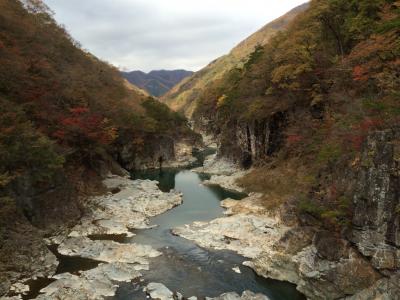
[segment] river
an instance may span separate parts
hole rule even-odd
[[[246,195],[228,191],[218,186],[204,186],[201,182],[209,177],[204,174],[199,174],[186,170],[166,170],[162,171],[154,170],[133,174],[134,179],[150,179],[160,181],[159,187],[164,191],[168,191],[173,188],[178,191],[183,193],[183,204],[167,212],[152,219],[152,225],[158,225],[155,229],[135,231],[136,236],[125,241],[151,245],[163,252],[162,256],[152,260],[149,271],[144,273],[144,281],[133,285],[129,284],[122,285],[114,299],[145,299],[141,288],[149,282],[157,282],[162,283],[173,291],[177,291],[186,296],[209,297],[214,297],[226,292],[236,292],[241,293],[246,290],[265,294],[272,300],[290,300],[305,299],[302,295],[296,291],[295,286],[289,283],[266,279],[256,275],[251,269],[242,265],[244,258],[230,251],[213,251],[201,248],[189,241],[171,234],[171,229],[185,224],[189,224],[195,221],[207,221],[223,216],[223,210],[220,205],[220,201],[227,198],[240,200]],[[239,268],[240,273],[235,272],[232,268]]]
[[[153,218],[150,224],[156,226],[152,229],[140,230],[134,230],[135,236],[128,238],[121,236],[91,236],[91,239],[106,240],[114,240],[121,243],[135,243],[151,245],[164,254],[150,261],[150,271],[142,271],[144,276],[136,282],[125,283],[120,285],[115,296],[107,299],[125,300],[140,299],[147,299],[143,289],[148,283],[153,282],[161,283],[171,290],[182,294],[186,297],[195,296],[201,299],[205,297],[215,297],[227,292],[237,292],[241,294],[244,290],[265,294],[272,300],[301,300],[305,299],[292,284],[264,278],[259,276],[251,269],[242,265],[246,258],[229,251],[217,251],[201,248],[194,243],[171,233],[172,228],[198,221],[208,221],[223,216],[223,209],[220,205],[221,200],[228,198],[239,200],[247,195],[226,190],[218,186],[206,186],[201,183],[210,176],[204,174],[199,174],[186,169],[165,169],[161,170],[151,170],[132,173],[132,179],[149,179],[158,181],[160,189],[165,192],[175,189],[183,194],[183,204]],[[80,271],[95,268],[100,262],[88,259],[62,256],[57,253],[56,246],[50,248],[58,257],[60,264],[57,271],[58,274],[68,272],[76,274]],[[41,289],[52,281],[51,279],[41,279],[30,282],[31,292],[23,299],[31,299],[36,297]],[[196,166],[201,165],[205,155],[201,155]]]

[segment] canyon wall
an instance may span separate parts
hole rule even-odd
[[[397,283],[400,266],[400,207],[399,186],[400,131],[397,126],[390,129],[372,131],[364,140],[360,154],[354,161],[347,164],[337,164],[330,174],[322,173],[318,183],[320,192],[327,176],[338,176],[343,188],[349,191],[351,214],[340,231],[321,225],[313,216],[298,210],[299,195],[295,195],[278,210],[270,213],[285,225],[294,226],[279,242],[275,244],[270,252],[262,255],[250,265],[262,276],[293,282],[298,285],[298,289],[311,299],[336,299],[340,298],[359,299],[376,299],[381,296],[387,299],[399,299],[400,289]],[[218,155],[239,163],[244,167],[260,166],[267,161],[275,161],[277,153],[286,147],[287,127],[293,114],[279,112],[266,119],[232,123],[230,130],[219,132],[218,138],[219,150]],[[199,127],[216,132],[209,120]]]

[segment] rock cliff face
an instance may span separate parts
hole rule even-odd
[[[47,248],[43,241],[43,236],[41,231],[31,225],[16,205],[14,201],[3,201],[0,205],[0,240],[5,242],[0,242],[0,298],[9,290],[12,284],[22,277],[40,277],[51,276],[56,271],[58,263],[56,258]]]
[[[400,287],[398,283],[400,264],[400,206],[399,187],[400,131],[398,127],[389,130],[375,131],[370,133],[363,144],[361,154],[356,160],[356,167],[336,171],[347,179],[343,182],[352,193],[352,212],[348,228],[341,233],[334,233],[304,221],[300,218],[293,222],[293,216],[288,214],[291,204],[287,203],[272,217],[279,221],[272,226],[274,232],[278,232],[287,226],[283,234],[277,235],[276,239],[271,241],[273,234],[263,238],[255,237],[256,242],[247,241],[245,237],[250,237],[252,230],[234,237],[234,242],[225,243],[223,236],[228,235],[224,225],[230,222],[235,223],[228,228],[238,227],[247,230],[245,224],[238,218],[242,214],[246,214],[246,220],[264,218],[268,219],[268,213],[251,207],[258,201],[249,199],[246,203],[254,203],[245,211],[239,204],[227,212],[235,216],[201,225],[201,232],[208,234],[207,238],[201,236],[196,225],[189,227],[180,234],[207,247],[215,247],[219,249],[231,249],[237,243],[246,243],[260,250],[247,265],[263,276],[295,283],[300,291],[311,299],[400,299]],[[248,166],[264,160],[277,152],[281,149],[288,120],[286,114],[278,113],[267,119],[235,124],[230,132],[223,135],[218,132],[219,155]],[[205,122],[211,129],[212,122]],[[336,168],[345,168],[343,164]]]
[[[346,240],[332,236],[332,233],[323,231],[315,231],[316,228],[298,227],[290,230],[278,241],[274,244],[270,252],[265,252],[248,265],[254,268],[261,275],[278,279],[290,281],[296,284],[298,289],[310,299],[336,299],[355,294],[359,291],[368,288],[381,278],[380,274],[371,266],[369,262],[354,249],[350,245]]]
[[[277,112],[268,119],[259,120],[255,120],[248,123],[238,123],[236,131],[236,136],[240,151],[242,165],[246,166],[250,166],[252,162],[261,160],[275,153],[281,146],[283,139],[282,131],[285,125],[286,117],[285,112]]]
[[[68,178],[66,178],[66,174],[61,173],[57,174],[49,184],[41,187],[33,185],[29,177],[25,177],[20,179],[14,184],[12,193],[9,193],[16,199],[17,205],[21,210],[27,219],[35,226],[43,228],[50,225],[55,226],[68,223],[77,219],[80,215],[80,210],[77,192],[76,188]]]
[[[160,168],[160,162],[162,167],[184,167],[194,162],[195,160],[192,154],[193,147],[197,146],[201,146],[201,144],[198,140],[194,139],[187,140],[183,139],[177,140],[172,137],[166,136],[160,136],[157,138],[150,138],[144,142],[144,145],[142,149],[138,151],[136,145],[129,143],[122,145],[116,155],[116,159],[122,166],[128,170],[133,170],[151,168]]]
[[[356,192],[353,199],[354,211],[352,223],[352,233],[351,240],[362,254],[370,259],[373,266],[380,270],[395,270],[400,268],[400,199],[399,162],[400,148],[399,140],[400,134],[398,130],[389,130],[385,131],[377,132],[368,137],[361,159],[361,167],[358,173]]]
[[[171,137],[159,137],[157,141],[152,139],[146,140],[143,151],[138,152],[134,144],[128,143],[122,146],[121,147],[117,155],[118,155],[117,159],[126,169],[130,170],[139,169],[142,167],[158,167],[160,158],[165,161],[172,160],[175,158],[174,141]]]
[[[253,163],[257,163],[274,154],[282,147],[284,140],[284,130],[287,124],[287,112],[276,112],[268,118],[257,120],[257,119],[245,122],[243,121],[232,121],[230,125],[228,126],[230,130],[229,132],[224,131],[219,140],[219,155],[229,158],[240,165],[246,168],[250,167]],[[213,123],[210,120],[206,121],[202,120],[204,124],[200,127],[206,127]],[[214,131],[218,136],[219,131],[215,130]]]
[[[366,300],[385,299],[396,300],[400,299],[399,287],[400,277],[398,274],[390,277],[379,280],[371,287],[360,292],[355,295],[345,298],[347,300]]]

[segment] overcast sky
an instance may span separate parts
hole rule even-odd
[[[267,23],[307,0],[43,0],[55,13],[56,20],[65,26],[72,36],[81,43],[83,47],[100,58],[109,62],[123,70],[139,70],[148,71],[157,69],[184,69],[196,71],[203,67],[216,58],[229,52],[235,45]]]

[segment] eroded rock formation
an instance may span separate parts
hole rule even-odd
[[[352,223],[352,231],[351,240],[362,254],[370,259],[373,266],[380,270],[398,270],[400,267],[400,183],[399,178],[400,167],[399,162],[400,156],[399,131],[388,130],[375,133],[368,137],[361,159],[361,167],[358,174],[356,192],[353,199],[354,211]]]

